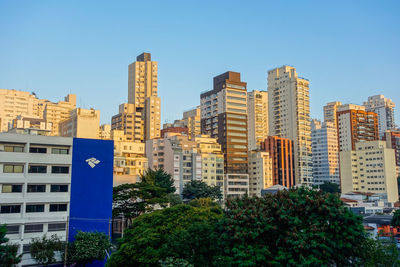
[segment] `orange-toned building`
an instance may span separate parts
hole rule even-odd
[[[393,148],[395,151],[396,162],[396,166],[400,167],[400,131],[386,131],[384,136],[383,139],[384,140],[386,141],[386,144],[388,148]]]
[[[337,121],[338,135],[339,151],[346,151],[355,150],[355,144],[360,141],[366,141],[379,140],[378,127],[378,120],[376,112],[366,112],[364,106],[349,104],[345,105],[339,106],[337,113]]]
[[[269,153],[272,160],[272,169],[273,183],[274,185],[279,184],[286,187],[291,187],[295,185],[295,173],[294,152],[293,141],[289,139],[275,136],[268,136],[265,141],[261,143],[261,149]]]

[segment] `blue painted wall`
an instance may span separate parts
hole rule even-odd
[[[96,231],[103,232],[109,235],[111,218],[112,218],[112,202],[113,180],[113,148],[114,146],[113,141],[105,140],[88,139],[74,138],[73,142],[72,157],[71,192],[70,208],[69,227],[69,240],[72,242],[76,233],[79,231],[92,232]],[[93,157],[99,161],[93,168],[85,161]],[[105,264],[97,262],[94,266],[102,266]]]

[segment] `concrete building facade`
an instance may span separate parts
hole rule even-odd
[[[268,81],[269,135],[287,138],[293,141],[294,147],[296,171],[296,179],[298,183],[311,186],[313,183],[312,169],[310,111],[309,90],[309,80],[299,77],[294,67],[285,66],[268,71]]]
[[[144,127],[142,119],[142,113],[137,111],[134,104],[125,103],[119,105],[119,114],[112,116],[111,126],[111,130],[122,130],[124,133],[126,141],[139,142],[144,142],[145,138],[144,131]]]
[[[259,149],[262,143],[267,137],[269,132],[268,119],[268,91],[258,91],[254,90],[247,94],[248,104],[247,102],[248,112],[248,149],[251,150]]]
[[[338,141],[339,151],[344,151],[355,150],[355,145],[357,142],[364,141],[379,140],[378,129],[378,125],[377,114],[373,112],[369,112],[365,111],[365,107],[357,105],[351,104],[346,104],[338,107],[337,116],[338,137]]]
[[[385,195],[387,199],[387,201],[393,203],[399,201],[395,161],[395,156],[394,149],[386,147],[385,141],[373,140],[375,141],[365,141],[357,142],[355,146],[355,150],[343,151],[340,152],[340,169],[341,189],[344,194],[353,191]]]
[[[134,105],[134,112],[137,117],[140,113],[141,119],[141,123],[143,130],[143,140],[147,140],[160,137],[160,124],[161,116],[160,111],[161,103],[160,99],[157,95],[158,86],[157,75],[158,75],[157,62],[151,60],[151,53],[143,53],[136,58],[138,60],[129,65],[128,82],[128,103]]]
[[[59,123],[59,136],[69,137],[86,138],[95,139],[99,139],[100,115],[100,111],[93,109],[87,109],[77,108],[71,112],[70,118]]]
[[[386,131],[390,130],[395,128],[395,120],[394,113],[395,103],[390,99],[383,96],[385,95],[376,95],[374,96],[370,96],[366,102],[364,102],[364,106],[366,107],[366,111],[375,112],[378,118],[378,122],[379,136],[383,137]]]
[[[330,121],[321,123],[321,122],[317,120],[313,120],[311,124],[312,128],[312,149],[313,169],[314,185],[320,185],[326,182],[336,183],[336,184],[340,185],[339,159],[338,140],[337,133],[337,129],[334,123]]]
[[[265,140],[261,145],[261,150],[266,151],[271,159],[272,169],[272,185],[281,185],[287,188],[293,187],[296,183],[295,174],[295,169],[296,167],[294,159],[295,155],[294,149],[294,145],[292,140],[275,136],[268,136]]]
[[[270,187],[274,185],[274,182],[272,170],[272,159],[268,152],[263,151],[259,150],[253,150],[249,152],[249,168],[248,172],[249,174],[249,196],[257,196],[261,197],[261,191]]]
[[[337,126],[337,111],[338,107],[342,105],[342,102],[336,101],[334,102],[330,102],[326,104],[323,108],[324,116],[324,121],[327,122],[333,123],[336,128]]]
[[[248,165],[247,114],[247,84],[240,79],[240,73],[230,71],[214,77],[214,82],[213,90],[208,91],[201,94],[201,123],[202,133],[217,139],[221,147],[224,154],[224,159],[225,187],[226,197],[248,194],[249,188]]]

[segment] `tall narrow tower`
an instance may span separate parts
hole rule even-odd
[[[157,62],[151,60],[151,53],[143,53],[138,56],[136,61],[129,65],[128,84],[128,103],[135,105],[135,113],[141,115],[141,124],[144,130],[144,140],[160,137],[160,105],[161,107],[160,99],[157,94],[157,75],[158,71],[157,66]]]
[[[310,104],[309,99],[309,80],[298,77],[295,68],[290,66],[281,66],[283,67],[273,69],[268,72],[268,85],[269,131],[269,135],[291,139],[294,144],[296,179],[296,183],[301,183],[307,185],[313,185],[312,172],[311,139]]]

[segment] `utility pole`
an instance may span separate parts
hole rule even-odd
[[[66,239],[64,260],[64,267],[68,266],[67,265],[67,257],[68,249],[69,229],[69,215],[67,216],[66,231]]]

